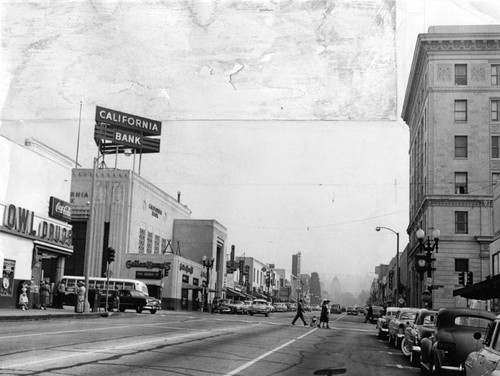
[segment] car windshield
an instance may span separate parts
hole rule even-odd
[[[478,328],[482,329],[486,329],[491,322],[491,320],[485,318],[469,316],[457,316],[454,321],[455,325],[458,326],[464,326]]]

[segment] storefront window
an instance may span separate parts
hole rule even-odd
[[[4,260],[2,281],[0,289],[0,296],[12,296],[13,294],[14,275],[15,269],[15,260],[10,260],[6,259]]]

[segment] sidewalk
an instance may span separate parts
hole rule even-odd
[[[66,318],[70,319],[107,317],[108,313],[103,310],[99,312],[76,313],[73,306],[64,306],[64,309],[48,308],[46,310],[36,309],[23,310],[19,309],[6,309],[0,308],[0,321],[17,321],[40,320],[46,320],[56,318]]]

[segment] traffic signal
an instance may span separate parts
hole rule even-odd
[[[465,285],[465,275],[464,277],[465,271],[464,273],[463,271],[459,273],[459,284],[461,285]]]
[[[467,275],[467,285],[469,286],[473,284],[473,272],[468,272]]]
[[[115,261],[115,255],[116,253],[114,248],[110,247],[108,247],[107,250],[107,262],[110,263]]]

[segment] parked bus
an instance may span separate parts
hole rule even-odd
[[[113,278],[109,278],[109,290],[125,289],[130,290],[135,290],[143,292],[145,295],[149,295],[148,289],[145,283],[141,281],[132,279]],[[64,304],[74,305],[75,301],[75,293],[77,289],[77,283],[80,281],[85,282],[85,277],[81,276],[63,276],[61,280],[66,285]],[[107,278],[103,277],[89,277],[89,286],[86,288],[102,291],[106,290],[106,284]]]

